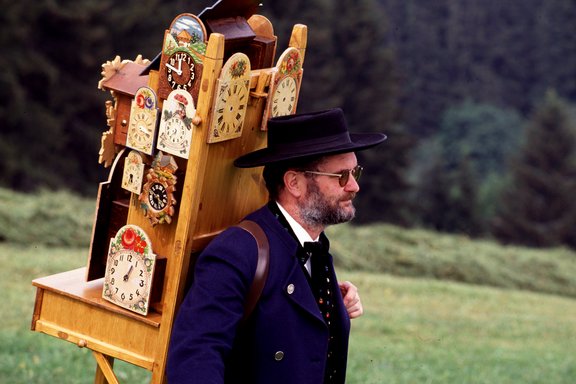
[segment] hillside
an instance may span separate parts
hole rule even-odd
[[[505,288],[513,288],[576,297],[576,252],[565,248],[547,249],[536,249],[512,246],[503,246],[493,241],[472,239],[462,235],[449,235],[421,229],[408,229],[386,224],[359,226],[346,224],[328,228],[328,233],[337,266],[343,270],[364,271],[410,277],[421,277]],[[17,193],[0,188],[0,239],[11,244],[39,245],[88,248],[90,240],[95,202],[66,192],[51,193],[43,192],[33,195]]]

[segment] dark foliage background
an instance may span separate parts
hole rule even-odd
[[[514,210],[531,211],[546,192],[527,183],[518,190],[519,168],[544,173],[551,169],[571,169],[574,147],[567,146],[568,155],[533,165],[530,152],[537,149],[526,127],[540,126],[539,139],[553,144],[548,135],[575,134],[573,104],[576,97],[576,36],[573,32],[576,4],[571,0],[526,1],[420,0],[265,1],[260,13],[272,19],[279,42],[278,54],[286,47],[293,24],[304,23],[310,29],[299,112],[339,106],[345,110],[353,131],[384,131],[390,138],[376,150],[359,154],[366,171],[359,200],[359,222],[383,221],[405,225],[421,225],[444,231],[465,233],[475,236],[490,236],[497,226],[499,237],[506,232],[506,241],[527,243],[530,232],[511,230],[519,225],[511,221],[527,215],[506,214],[506,208],[518,193],[530,191],[534,199],[517,200]],[[197,14],[214,1],[106,0],[1,1],[0,26],[0,186],[28,192],[41,188],[66,189],[92,196],[107,173],[97,162],[101,134],[106,128],[104,101],[110,97],[97,89],[102,63],[119,55],[124,59],[133,59],[139,54],[151,60],[160,49],[164,30],[176,15],[185,11]],[[543,124],[541,107],[550,103],[545,94],[553,89],[559,110]],[[573,183],[567,183],[563,191],[554,195],[555,205],[570,206],[564,199],[575,192]],[[567,231],[537,220],[524,221],[521,226],[543,227],[545,231]],[[568,236],[555,236],[553,244],[575,244]],[[553,181],[544,181],[552,191],[557,189]],[[575,176],[568,171],[560,177],[569,180]]]

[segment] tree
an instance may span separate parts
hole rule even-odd
[[[513,163],[511,184],[505,189],[499,203],[499,212],[493,224],[493,232],[496,237],[504,242],[511,242],[540,247],[556,246],[574,241],[574,230],[576,222],[576,164],[573,159],[576,152],[576,125],[569,112],[567,104],[553,92],[548,92],[543,103],[536,111],[527,129],[525,142],[519,155]]]
[[[304,66],[304,78],[299,100],[298,112],[303,112],[338,107],[343,107],[352,132],[383,132],[388,134],[388,140],[377,148],[359,154],[359,161],[370,175],[361,181],[362,191],[358,199],[358,222],[377,221],[406,222],[407,192],[409,185],[405,179],[405,174],[409,164],[409,151],[414,144],[398,121],[398,110],[396,102],[397,86],[392,53],[385,43],[387,30],[386,17],[375,0],[363,0],[335,2],[323,0],[296,0],[289,2],[271,2],[263,8],[263,13],[270,18],[275,27],[275,33],[280,37],[289,36],[292,23],[302,23],[309,26],[308,41]],[[278,47],[286,47],[285,40],[281,40]],[[342,15],[347,15],[343,23]]]
[[[405,116],[405,123],[409,131],[420,136],[431,136],[437,131],[443,111],[451,105],[469,97],[478,103],[488,103],[499,107],[518,110],[522,114],[529,114],[533,105],[550,87],[557,89],[560,95],[572,100],[576,97],[576,36],[573,32],[573,21],[576,16],[576,2],[563,0],[540,1],[536,0],[514,1],[486,0],[444,0],[430,1],[408,0],[379,0],[388,14],[391,25],[390,44],[397,53],[399,72],[403,81],[401,104],[408,112]]]
[[[151,60],[161,49],[164,32],[176,14],[187,11],[185,1],[127,0],[119,3],[112,0],[67,2],[22,0],[4,3],[0,15],[0,66],[3,70],[0,76],[0,119],[2,126],[0,133],[0,185],[24,191],[31,191],[39,188],[68,189],[88,194],[96,193],[96,183],[104,179],[106,172],[97,162],[101,133],[107,129],[104,102],[111,96],[97,89],[101,71],[101,64],[119,55],[124,59],[134,59],[139,53]]]
[[[416,179],[415,186],[418,190],[417,199],[422,210],[424,224],[437,229],[452,232],[465,232],[469,234],[476,235],[486,231],[487,223],[492,219],[495,209],[493,197],[508,169],[507,158],[517,151],[520,143],[522,130],[522,119],[515,111],[502,109],[488,104],[479,104],[468,101],[447,109],[443,115],[441,127],[434,139],[422,140],[415,161],[414,169],[425,169]],[[426,195],[430,190],[429,183],[436,180],[443,180],[444,187],[436,189],[432,195]],[[442,202],[438,197],[442,190],[445,195]],[[428,168],[431,163],[436,163],[434,167]]]

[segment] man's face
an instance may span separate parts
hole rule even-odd
[[[350,176],[348,181],[344,187],[340,186],[338,177],[312,174],[307,179],[307,189],[304,198],[299,202],[300,216],[305,223],[312,226],[325,226],[347,222],[353,219],[355,215],[355,208],[352,201],[359,189],[359,187],[354,177]],[[327,157],[314,171],[338,174],[345,170],[349,170],[353,168],[357,165],[357,160],[354,153],[346,153]]]

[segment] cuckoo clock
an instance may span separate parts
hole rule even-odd
[[[149,61],[138,56],[135,61],[127,60],[122,60],[118,55],[114,60],[106,62],[102,66],[102,78],[98,84],[99,89],[110,91],[114,99],[113,105],[107,102],[107,120],[110,128],[106,137],[107,143],[103,143],[101,152],[105,153],[106,149],[111,147],[107,140],[112,139],[115,145],[125,146],[127,137],[132,101],[138,89],[148,85],[148,76],[142,76],[140,75],[149,63]],[[107,161],[111,162],[109,156],[108,154]]]
[[[171,92],[178,89],[186,91],[192,94],[194,99],[197,100],[202,72],[203,64],[202,66],[203,59],[206,49],[206,40],[207,36],[205,27],[197,16],[188,13],[184,13],[177,16],[171,24],[169,29],[165,31],[162,49],[160,59],[158,92],[158,96],[162,99],[166,99]]]

